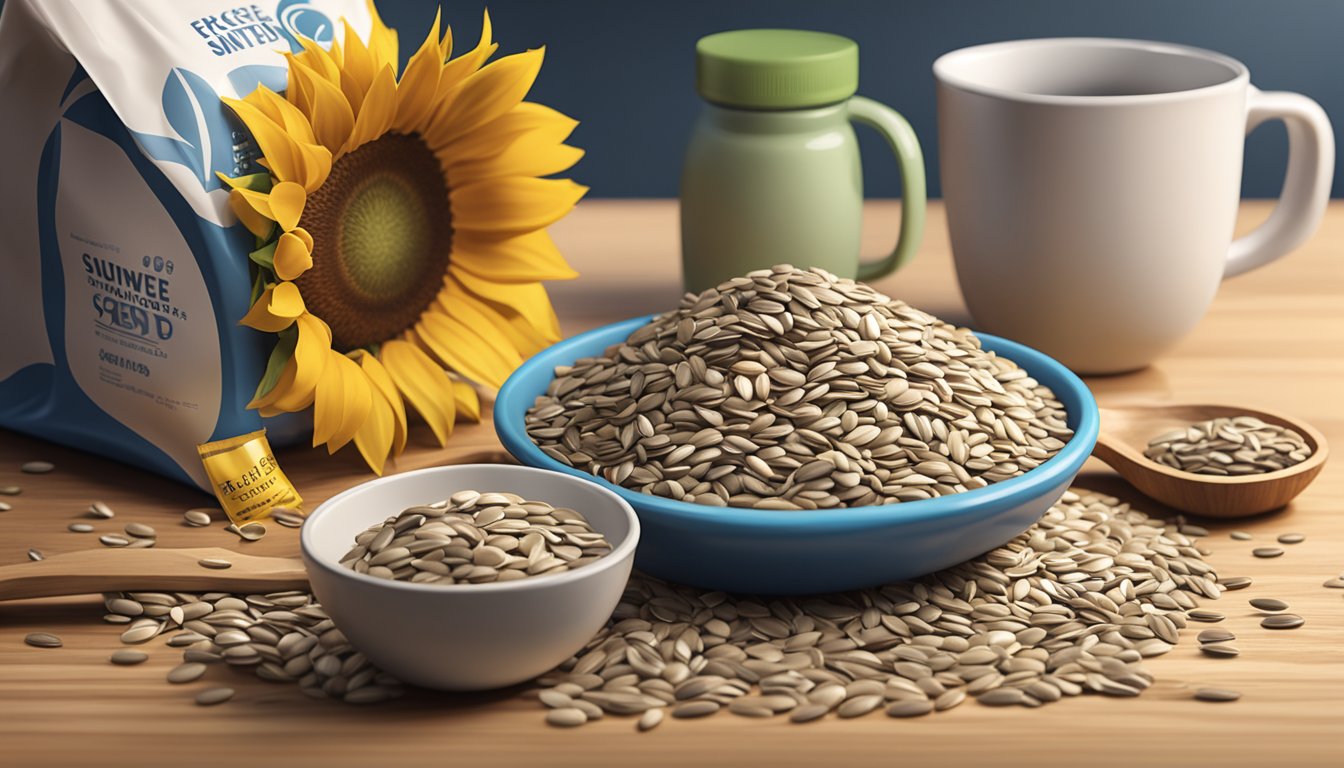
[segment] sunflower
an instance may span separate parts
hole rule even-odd
[[[250,309],[240,323],[278,338],[250,407],[265,416],[313,409],[313,443],[334,452],[352,441],[372,469],[381,475],[387,457],[401,452],[407,439],[407,405],[424,419],[442,446],[459,418],[479,420],[480,403],[471,383],[497,388],[522,359],[559,339],[559,325],[541,281],[576,277],[544,230],[571,210],[587,189],[567,179],[546,178],[572,167],[583,151],[564,144],[577,122],[545,106],[524,101],[543,61],[544,48],[488,61],[496,49],[487,12],[478,46],[453,59],[451,28],[440,33],[440,19],[398,77],[397,38],[369,3],[373,24],[367,43],[345,22],[343,42],[325,49],[305,39],[301,53],[287,54],[288,82],[283,96],[263,86],[241,100],[224,99],[252,134],[264,172],[229,179],[231,208],[256,239],[256,276]]]

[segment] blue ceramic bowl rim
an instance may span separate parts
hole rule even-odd
[[[498,393],[493,409],[496,432],[505,448],[524,465],[561,472],[603,485],[628,501],[639,512],[648,512],[688,525],[747,528],[760,535],[791,535],[845,532],[960,517],[976,518],[989,509],[1002,509],[1022,505],[1071,480],[1092,452],[1100,429],[1097,402],[1085,383],[1064,365],[1030,347],[988,334],[975,332],[985,346],[1023,367],[1038,381],[1044,371],[1064,387],[1050,385],[1059,401],[1076,400],[1080,408],[1065,407],[1069,418],[1077,418],[1073,436],[1055,456],[1019,476],[954,495],[893,504],[818,510],[784,511],[702,505],[637,492],[559,462],[543,453],[527,434],[523,417],[534,401],[523,393],[523,378],[531,378],[541,368],[550,382],[557,366],[574,362],[575,350],[597,337],[612,337],[610,344],[618,343],[657,315],[645,315],[594,329],[558,343],[532,356],[508,378]]]

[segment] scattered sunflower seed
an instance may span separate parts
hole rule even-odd
[[[1281,600],[1273,598],[1254,598],[1248,601],[1251,606],[1261,611],[1274,612],[1287,610],[1289,604]]]
[[[1194,698],[1198,700],[1210,702],[1229,702],[1238,700],[1241,696],[1240,692],[1228,689],[1208,688],[1199,688],[1194,694]]]
[[[50,633],[38,632],[30,633],[25,636],[25,643],[33,647],[50,648],[55,648],[62,647],[63,643],[60,637]]]
[[[1274,558],[1282,555],[1285,551],[1280,548],[1274,547],[1260,547],[1252,550],[1253,556],[1260,558]]]
[[[448,499],[432,504],[411,507],[355,536],[355,544],[340,561],[344,567],[379,578],[443,585],[497,582],[565,572],[598,559],[612,551],[609,542],[576,511],[526,499],[513,494],[460,491]]]
[[[1326,580],[1323,584],[1324,588],[1344,589],[1344,578],[1340,577],[1337,577]]]
[[[1200,646],[1200,651],[1209,656],[1222,657],[1234,657],[1239,655],[1239,649],[1232,645],[1225,643],[1205,643]]]
[[[584,712],[580,709],[573,707],[566,707],[551,710],[547,713],[546,722],[552,726],[563,727],[575,727],[584,724],[588,719]]]
[[[1187,618],[1195,621],[1213,623],[1222,621],[1227,617],[1223,613],[1211,610],[1203,609],[1190,610],[1186,614]]]
[[[96,501],[91,504],[89,511],[91,516],[101,519],[112,519],[115,515],[114,511],[106,504],[100,501]]]
[[[140,651],[126,649],[122,649],[113,652],[110,657],[111,663],[118,665],[127,666],[139,664],[148,659],[148,654]]]
[[[127,524],[123,529],[127,536],[138,538],[154,538],[157,536],[155,529],[148,525],[136,522],[132,522]]]
[[[15,496],[22,493],[22,489],[16,485],[8,485],[4,486],[0,486],[0,495],[11,496]]]
[[[95,529],[93,525],[85,523],[72,523],[68,525],[68,529],[70,532],[85,533],[93,532]]]
[[[1248,532],[1240,530],[1235,530],[1230,533],[1230,538],[1234,540],[1244,541],[1252,539],[1252,535]]]
[[[231,567],[232,563],[226,559],[218,558],[204,558],[197,561],[199,566],[210,569],[226,569]]]
[[[204,663],[196,662],[184,662],[168,672],[166,678],[169,683],[179,684],[192,682],[203,676],[207,668]]]
[[[940,711],[956,705],[946,703],[938,705],[925,699],[906,698],[897,700],[887,707],[886,712],[888,716],[901,718],[922,716],[928,714],[934,710],[936,705]],[[959,689],[953,689],[939,697],[939,702],[950,702],[954,700],[958,703],[965,698],[964,692]],[[950,693],[952,697],[946,698]]]
[[[265,526],[259,523],[251,522],[241,526],[236,529],[237,534],[243,539],[247,541],[256,541],[265,536],[266,532]]]
[[[1198,642],[1202,644],[1209,643],[1220,643],[1232,641],[1236,639],[1234,634],[1227,630],[1214,628],[1206,630],[1200,632],[1197,638]]]
[[[31,474],[43,474],[52,472],[56,467],[53,463],[45,461],[30,461],[21,465],[20,469],[22,473]]]
[[[7,502],[0,501],[0,512],[4,512],[12,510],[12,505]]]
[[[1285,614],[1281,613],[1272,615],[1264,618],[1261,622],[1261,626],[1268,629],[1294,629],[1303,625],[1305,621],[1302,617],[1295,614]]]
[[[1250,586],[1253,582],[1250,577],[1238,576],[1220,579],[1220,584],[1230,591],[1243,589]]]
[[[1298,533],[1286,533],[1278,536],[1276,539],[1277,543],[1289,545],[1301,543],[1305,540],[1305,535]]]
[[[1294,430],[1265,422],[1253,416],[1244,416],[1220,417],[1163,433],[1151,440],[1144,453],[1150,460],[1181,471],[1224,476],[1259,474],[1281,470],[1304,461],[1312,452],[1301,435]]]
[[[287,507],[276,507],[271,510],[270,518],[283,527],[298,528],[303,524],[305,517],[302,513]]]
[[[100,535],[99,541],[104,545],[110,547],[125,547],[131,543],[127,538],[113,534]]]
[[[211,706],[226,702],[232,698],[235,694],[234,689],[226,687],[215,687],[201,690],[195,697],[195,703],[202,706]]]
[[[526,414],[528,435],[553,459],[636,491],[707,505],[789,510],[864,506],[922,499],[964,492],[1022,474],[1052,458],[1072,436],[1062,406],[1050,390],[1008,359],[985,352],[976,336],[864,285],[818,269],[802,270],[783,265],[737,277],[698,295],[688,294],[677,309],[659,316],[604,353],[559,369],[549,387]]]
[[[645,711],[641,716],[637,724],[637,727],[640,732],[651,730],[659,725],[663,720],[665,711],[663,707],[657,707]]]
[[[30,561],[40,561],[45,559],[44,554],[39,550],[35,548],[31,548],[27,550],[27,556]]]
[[[212,522],[211,510],[198,508],[186,510],[183,515],[185,523],[193,527],[204,527],[209,526]]]

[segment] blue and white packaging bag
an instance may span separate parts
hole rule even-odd
[[[249,135],[219,98],[247,96],[260,82],[280,92],[287,82],[283,51],[298,51],[301,36],[328,46],[346,18],[357,32],[366,35],[372,23],[364,0],[172,0],[7,0],[0,18],[0,196],[0,326],[7,336],[0,345],[0,426],[131,463],[206,489],[210,488],[195,446],[268,427],[272,443],[295,442],[311,426],[298,417],[263,419],[247,409],[275,338],[238,325],[248,308],[252,284],[248,255],[254,239],[236,220],[216,171],[232,176],[259,171]]]

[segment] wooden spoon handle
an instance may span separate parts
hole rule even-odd
[[[306,588],[308,583],[303,563],[296,559],[245,555],[221,548],[151,549],[105,549],[78,551],[49,556],[44,560],[0,567],[0,600],[6,600],[117,591],[210,591],[263,592]],[[197,562],[204,558],[219,558],[233,563],[229,569],[207,569]]]

